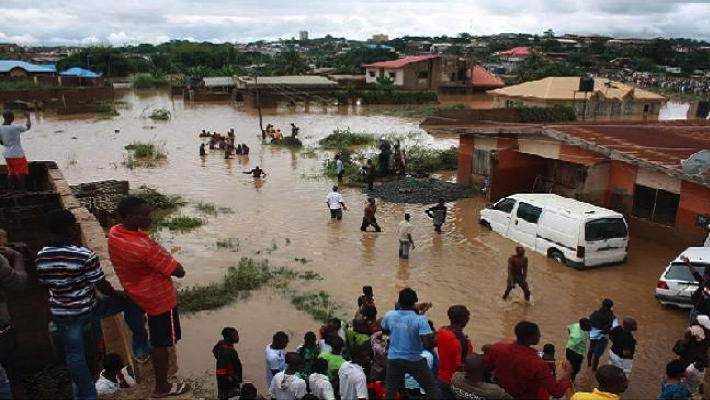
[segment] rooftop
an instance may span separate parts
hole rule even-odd
[[[571,101],[584,99],[584,93],[579,92],[580,77],[549,77],[544,79],[530,82],[495,90],[488,92],[492,95],[549,101]],[[598,97],[612,100],[621,101],[628,97],[653,102],[663,102],[667,100],[665,97],[651,92],[606,79],[596,78],[594,82],[594,90],[588,98]]]
[[[11,70],[17,68],[23,69],[28,72],[37,73],[52,73],[56,72],[56,69],[53,70],[49,68],[42,66],[37,65],[22,61],[16,60],[0,60],[0,73],[7,73]]]
[[[529,55],[533,52],[532,51],[530,47],[516,47],[509,50],[498,53],[501,55],[514,56],[525,56]]]
[[[494,74],[490,72],[481,66],[477,65],[473,67],[471,73],[472,83],[474,88],[485,88],[490,89],[501,88],[505,86],[504,82]]]
[[[295,87],[302,86],[338,87],[338,83],[330,80],[328,78],[321,76],[314,76],[280,76],[258,77],[258,87],[271,86],[275,86],[282,85]],[[250,77],[240,77],[239,80],[246,83],[251,87],[255,86],[254,79]]]
[[[536,202],[543,203],[547,206],[555,206],[562,210],[563,210],[570,214],[583,214],[589,217],[623,217],[620,213],[616,212],[591,204],[583,202],[570,198],[554,194],[542,193],[536,194],[519,194],[508,196],[521,200],[527,200],[534,203]]]
[[[369,68],[399,69],[409,64],[428,60],[438,58],[440,57],[437,55],[428,54],[426,55],[412,56],[399,59],[395,60],[379,62],[368,64],[363,64],[362,67]]]
[[[205,87],[218,87],[231,86],[235,86],[236,84],[233,77],[204,77],[203,80]]]
[[[71,76],[85,78],[98,78],[102,75],[97,73],[90,70],[76,67],[65,70],[59,75],[63,76]],[[56,66],[55,69],[56,71]]]

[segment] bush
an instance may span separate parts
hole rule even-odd
[[[361,92],[363,103],[368,104],[425,104],[438,102],[438,95],[435,91],[427,90],[366,90]]]
[[[47,85],[41,84],[37,84],[33,81],[9,81],[7,82],[0,82],[0,91],[18,90],[41,89],[39,88],[52,87]]]
[[[335,129],[332,134],[319,141],[319,144],[328,148],[335,148],[340,149],[345,147],[354,146],[372,145],[376,143],[376,139],[373,134],[365,133],[354,133],[348,128],[346,129]]]
[[[204,220],[195,217],[183,216],[177,216],[161,222],[157,226],[167,228],[171,231],[187,232],[194,229],[204,225]]]
[[[137,141],[125,146],[125,149],[129,151],[129,153],[123,163],[127,168],[131,169],[139,167],[154,167],[167,158],[167,153],[165,152],[162,144],[137,142]]]
[[[160,75],[142,74],[136,74],[133,79],[133,84],[134,88],[141,89],[147,89],[159,87],[164,86],[168,84],[168,80],[164,76]]]
[[[421,175],[427,175],[436,171],[449,170],[455,170],[458,166],[458,149],[454,147],[444,150],[426,148],[421,146],[412,146],[407,149],[405,161],[406,163],[406,171]]]
[[[570,106],[556,105],[552,108],[532,107],[517,105],[513,108],[520,112],[520,123],[534,123],[557,122],[561,122],[576,121],[576,114],[574,108]]]
[[[169,120],[171,117],[171,113],[169,110],[165,109],[154,109],[148,117],[151,119],[156,120]]]

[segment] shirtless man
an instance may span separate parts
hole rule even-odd
[[[511,292],[517,284],[523,291],[526,302],[530,300],[530,292],[527,281],[528,264],[528,260],[525,255],[525,251],[523,247],[518,246],[516,249],[516,254],[510,257],[508,261],[508,273],[507,288],[502,298],[506,300]]]
[[[247,174],[252,174],[254,178],[261,178],[262,176],[266,176],[266,173],[258,166],[256,166],[256,167],[249,171],[245,171],[242,173]]]

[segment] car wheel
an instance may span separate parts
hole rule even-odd
[[[480,220],[480,225],[481,225],[486,228],[490,230],[492,230],[492,228],[489,222],[485,220]]]
[[[563,264],[565,263],[565,259],[564,255],[560,252],[555,250],[556,251],[552,251],[549,256],[551,258],[557,262]]]

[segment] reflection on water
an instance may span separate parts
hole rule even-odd
[[[674,356],[669,349],[684,330],[685,312],[659,307],[653,296],[657,276],[675,253],[634,237],[627,264],[580,272],[555,263],[537,254],[530,254],[530,283],[533,295],[532,305],[526,305],[517,292],[508,303],[500,299],[505,288],[506,260],[516,244],[478,226],[477,215],[485,203],[477,198],[451,203],[450,216],[442,235],[436,234],[424,212],[427,206],[378,202],[378,222],[384,228],[380,234],[359,231],[366,196],[356,189],[345,188],[341,191],[349,208],[341,222],[331,221],[324,199],[333,182],[319,176],[324,155],[308,159],[284,148],[261,145],[257,115],[230,105],[189,105],[154,91],[127,92],[124,99],[132,105],[119,117],[107,120],[94,118],[41,118],[23,139],[29,159],[56,160],[71,183],[108,179],[128,179],[134,188],[144,183],[197,202],[210,202],[235,212],[207,218],[206,226],[178,237],[162,232],[159,239],[170,248],[180,249],[177,256],[189,272],[179,285],[189,285],[215,281],[241,257],[269,258],[273,265],[313,270],[323,276],[325,280],[305,283],[298,290],[324,289],[331,293],[334,299],[345,304],[344,315],[351,316],[362,285],[372,284],[382,312],[393,306],[398,290],[409,285],[417,289],[421,300],[435,303],[429,317],[439,326],[447,323],[446,310],[450,304],[466,304],[473,313],[467,331],[477,349],[487,343],[512,338],[514,325],[525,317],[542,325],[543,343],[554,343],[563,357],[567,326],[592,312],[604,296],[614,298],[617,316],[635,316],[639,323],[637,357],[627,399],[655,397],[665,363]],[[263,349],[276,330],[284,330],[292,336],[291,348],[297,347],[306,331],[315,330],[319,324],[289,305],[280,294],[264,290],[221,310],[184,317],[183,340],[178,347],[182,374],[201,375],[212,372],[214,360],[210,351],[223,326],[234,325],[243,337],[238,347],[247,377],[264,389]],[[413,120],[379,116],[367,116],[360,105],[345,115],[333,108],[311,107],[308,114],[301,108],[265,116],[265,121],[283,129],[293,122],[300,126],[302,139],[310,146],[337,127],[373,133],[421,132]],[[197,133],[203,129],[224,131],[234,126],[239,142],[250,145],[251,155],[225,160],[218,150],[199,158]],[[165,142],[169,161],[159,168],[130,170],[123,168],[124,146],[134,140]],[[405,212],[411,213],[416,247],[409,261],[398,260],[396,227]],[[171,121],[157,122],[141,118],[142,110],[167,106],[174,115]],[[269,174],[262,180],[240,173],[258,164]],[[216,249],[218,239],[238,239],[239,250]],[[595,381],[585,368],[578,381],[579,388],[587,388]],[[449,146],[456,138],[439,140],[425,135],[427,143]],[[182,212],[188,215],[198,213],[189,204]],[[308,260],[304,266],[294,258]]]

